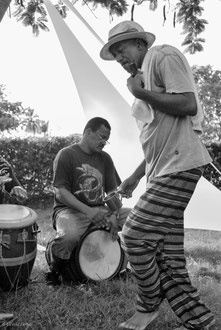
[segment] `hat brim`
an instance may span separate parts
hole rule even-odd
[[[155,35],[151,33],[147,32],[134,32],[130,33],[126,33],[115,37],[103,46],[103,47],[100,52],[100,57],[105,60],[112,60],[116,59],[114,57],[110,51],[110,47],[115,44],[121,41],[132,39],[141,39],[147,42],[149,48],[151,47],[155,40]]]

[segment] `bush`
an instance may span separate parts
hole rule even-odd
[[[51,183],[52,183],[53,167],[53,161],[58,151],[64,147],[79,141],[82,136],[76,134],[65,137],[38,137],[16,138],[4,138],[0,139],[0,155],[6,158],[13,166],[17,177],[23,186],[28,192],[29,198],[27,202],[32,202],[36,201],[41,202],[53,197],[53,193]],[[221,171],[221,144],[212,143],[212,144],[206,146],[213,160],[214,165]],[[221,183],[220,176],[214,168],[210,165],[207,165],[204,176],[218,188],[221,189]]]
[[[0,140],[0,155],[6,158],[11,163],[15,170],[16,175],[22,185],[28,192],[29,197],[28,202],[37,200],[41,201],[47,197],[54,196],[51,187],[53,171],[53,161],[58,151],[64,147],[80,140],[80,135],[75,134],[67,137],[52,137],[54,138],[45,137],[11,138],[5,138]]]
[[[209,152],[212,159],[212,162],[218,170],[220,173],[221,171],[221,143],[212,143],[206,145],[207,149]],[[221,176],[217,171],[212,165],[208,165],[205,170],[204,175],[204,177],[208,180],[215,186],[219,189],[221,190]]]

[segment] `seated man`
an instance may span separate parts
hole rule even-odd
[[[0,204],[5,204],[12,203],[15,198],[18,202],[24,202],[27,198],[27,194],[26,190],[22,187],[15,174],[14,171],[13,167],[2,157],[0,157]]]
[[[12,203],[15,199],[19,202],[24,202],[27,198],[27,194],[26,190],[22,187],[15,174],[14,171],[13,167],[2,157],[0,157],[0,204],[7,204]],[[10,313],[0,313],[0,324],[14,317],[14,315]]]
[[[53,226],[56,231],[56,236],[48,244],[46,251],[46,258],[51,270],[53,274],[61,275],[63,282],[68,282],[72,280],[72,274],[70,273],[69,260],[72,253],[82,236],[91,224],[97,227],[108,226],[113,239],[117,239],[117,233],[122,227],[130,210],[129,208],[120,208],[118,214],[110,211],[103,201],[104,193],[108,193],[114,190],[119,186],[121,182],[111,158],[107,153],[102,150],[107,143],[110,135],[111,128],[109,123],[104,118],[96,117],[88,121],[84,129],[82,138],[79,143],[68,146],[59,151],[54,161],[53,176],[53,183],[55,194],[55,199],[53,217]]]

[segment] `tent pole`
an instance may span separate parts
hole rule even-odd
[[[69,0],[62,0],[63,3],[76,15],[89,30],[101,44],[102,45],[104,45],[105,44],[103,40],[100,37],[88,23],[77,10]]]
[[[210,164],[219,174],[221,177],[221,173],[217,167],[211,162]]]

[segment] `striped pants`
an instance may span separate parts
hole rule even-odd
[[[167,299],[172,309],[179,318],[185,327],[189,329],[209,329],[214,322],[214,317],[201,301],[197,291],[192,285],[186,267],[186,262],[184,254],[184,226],[183,221],[184,211],[193,193],[197,183],[202,173],[200,169],[193,169],[188,171],[175,173],[155,178],[149,182],[146,192],[141,196],[135,207],[131,211],[123,228],[122,233],[122,244],[133,270],[138,283],[137,308],[138,312],[150,312],[156,310],[164,298]]]

